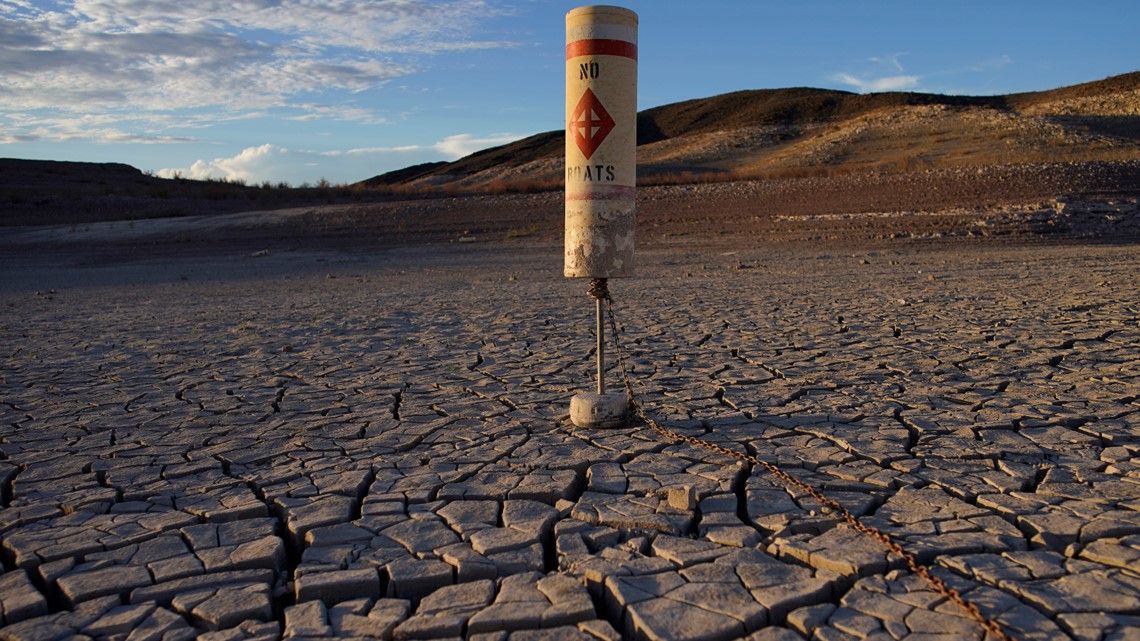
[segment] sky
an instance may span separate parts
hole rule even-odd
[[[240,180],[249,183],[350,183],[422,162],[457,159],[472,152],[564,126],[564,15],[583,3],[554,0],[0,0],[0,157],[126,163],[157,175]],[[638,109],[740,90],[807,86],[857,92],[902,91],[979,95],[1045,90],[1140,70],[1140,3],[1135,0],[864,0],[753,0],[749,1],[631,0],[617,3],[639,13]]]

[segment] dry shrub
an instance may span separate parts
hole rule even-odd
[[[481,192],[494,195],[505,194],[519,194],[534,193],[562,189],[564,185],[564,178],[560,175],[551,177],[541,178],[509,179],[502,179],[492,181],[482,188]]]

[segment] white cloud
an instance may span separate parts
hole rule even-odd
[[[509,143],[521,138],[521,136],[510,134],[500,134],[482,137],[464,133],[449,136],[431,146],[452,160],[458,159],[480,150]]]
[[[903,75],[866,79],[843,73],[838,73],[832,77],[840,83],[854,86],[859,93],[894,91],[900,91],[916,87],[919,83],[921,77],[914,75]]]
[[[362,156],[382,154],[391,154],[395,153],[424,151],[425,147],[418,145],[404,145],[406,146],[384,147],[374,147],[356,148],[345,150],[336,150],[317,152],[320,156],[329,157],[352,156]]]
[[[856,91],[861,93],[908,90],[917,87],[921,79],[919,75],[907,74],[900,59],[908,53],[897,53],[884,56],[873,56],[859,64],[865,69],[861,73],[839,72],[832,75],[831,80],[855,87]]]
[[[254,182],[268,179],[268,176],[274,175],[278,167],[289,154],[288,149],[267,143],[257,147],[248,147],[233,157],[225,158],[216,158],[210,161],[197,160],[187,169],[163,168],[156,173],[161,177],[169,178],[179,176],[192,179],[224,179]]]
[[[387,118],[367,109],[345,105],[325,105],[314,103],[297,104],[295,107],[301,111],[300,115],[288,118],[295,121],[332,120],[351,121],[366,125],[375,125],[386,124],[391,121]]]
[[[901,63],[900,58],[905,55],[909,55],[906,53],[898,53],[883,57],[871,57],[869,61],[877,63],[883,63],[892,67],[896,72],[901,73],[905,71]]]
[[[387,147],[366,147],[328,151],[294,150],[268,143],[244,149],[234,156],[195,161],[186,167],[160,169],[156,175],[168,178],[179,176],[192,179],[217,179],[238,180],[253,184],[266,181],[275,182],[285,181],[294,184],[313,181],[312,170],[315,165],[326,170],[325,177],[334,182],[355,182],[389,171],[428,161],[454,160],[486,148],[514,141],[524,137],[516,134],[500,134],[485,136],[462,133],[449,136],[431,145],[411,145]],[[362,173],[360,167],[368,167]]]
[[[45,117],[26,112],[0,113],[0,143],[51,141],[55,142],[81,140],[103,144],[165,144],[194,142],[191,138],[161,134],[152,126],[154,119],[141,115],[128,121],[115,116],[104,114],[85,114]]]
[[[0,8],[0,111],[39,111],[45,120],[77,114],[100,114],[135,119],[141,111],[171,124],[179,123],[178,110],[204,109],[231,114],[285,107],[302,113],[301,117],[347,119],[372,124],[384,121],[375,111],[356,106],[339,108],[320,103],[322,91],[349,95],[382,86],[390,80],[416,72],[433,53],[510,45],[504,42],[479,40],[470,36],[482,21],[505,12],[487,0],[164,0],[70,0],[34,4],[4,0]],[[26,130],[8,134],[31,135]]]

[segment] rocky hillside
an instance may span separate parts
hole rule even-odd
[[[1059,197],[1134,198],[1140,194],[1140,71],[1089,83],[1042,92],[980,97],[904,93],[860,94],[808,88],[745,91],[662,106],[639,113],[639,185],[679,185],[671,193],[699,197],[705,207],[712,196],[686,186],[693,183],[764,178],[763,185],[738,183],[741,193],[716,191],[722,217],[738,209],[746,217],[791,212],[804,215],[877,211],[927,211],[1050,201]],[[552,229],[559,213],[564,133],[555,130],[449,162],[413,166],[349,186],[318,185],[311,187],[159,178],[123,164],[58,162],[0,158],[0,228],[39,225],[79,225],[104,221],[223,214],[259,210],[455,199],[442,196],[541,191]],[[504,235],[530,230],[535,221],[508,220],[490,201],[474,199],[477,211],[445,211],[443,224],[465,230],[496,229]],[[670,220],[679,205],[662,214],[661,233],[673,233]],[[639,221],[648,206],[640,203]]]
[[[641,112],[638,119],[639,175],[644,182],[686,181],[714,176],[751,177],[833,175],[856,171],[899,172],[945,168],[1051,162],[1140,160],[1140,71],[1102,80],[1048,91],[980,97],[897,92],[861,95],[842,91],[802,88],[744,91],[661,106]],[[430,184],[479,189],[530,184],[539,186],[557,184],[562,172],[563,131],[553,131],[483,151],[451,163],[429,165],[388,173],[365,181],[367,185]]]

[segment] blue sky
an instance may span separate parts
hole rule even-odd
[[[421,162],[455,159],[474,151],[563,126],[564,14],[583,2],[525,0],[0,0],[0,157],[119,162],[165,175],[229,177],[254,182],[352,182]],[[738,90],[806,86],[861,92],[901,90],[973,95],[1043,90],[1140,70],[1140,2],[1084,0],[741,1],[631,0],[621,4],[640,14],[639,109]]]

